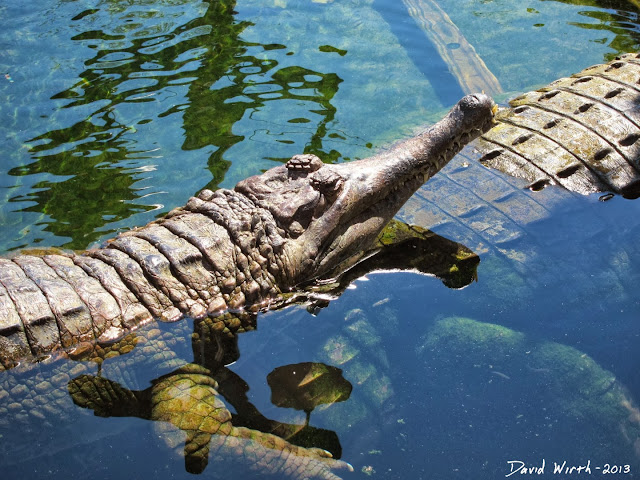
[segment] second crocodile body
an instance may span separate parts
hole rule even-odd
[[[582,194],[609,192],[631,198],[640,197],[640,94],[640,54],[624,54],[608,63],[592,66],[568,78],[562,78],[538,90],[523,94],[510,101],[510,108],[501,109],[496,116],[497,125],[474,144],[483,154],[480,160],[484,165],[528,180],[532,189],[537,190],[549,185],[557,185]]]

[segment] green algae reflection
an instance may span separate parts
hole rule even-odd
[[[264,108],[269,102],[292,102],[305,107],[308,133],[299,149],[335,161],[341,153],[324,147],[328,123],[332,121],[336,108],[330,103],[342,80],[334,73],[325,73],[294,65],[280,65],[272,54],[287,47],[280,44],[262,44],[243,40],[241,35],[250,22],[235,20],[235,1],[203,3],[186,0],[177,3],[155,2],[126,5],[108,3],[75,15],[70,22],[76,34],[66,41],[79,52],[72,64],[85,66],[68,88],[51,95],[50,102],[61,107],[44,124],[49,130],[27,139],[29,160],[19,160],[7,173],[13,177],[21,177],[8,200],[15,212],[34,213],[41,230],[56,236],[55,245],[79,250],[117,230],[146,221],[176,205],[205,187],[215,189],[223,181],[232,162],[227,152],[247,137],[234,131],[234,125]],[[27,235],[23,241],[4,248],[21,248],[42,239]],[[300,144],[283,133],[277,141]],[[249,163],[241,170],[254,173],[257,169]]]

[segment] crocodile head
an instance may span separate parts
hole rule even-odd
[[[276,167],[240,182],[234,189],[272,213],[284,242],[280,251],[280,260],[286,284],[293,286],[314,279],[331,278],[361,260],[377,235],[418,188],[445,165],[464,145],[489,129],[493,125],[494,102],[484,94],[467,95],[456,104],[446,117],[422,134],[399,144],[390,150],[366,159],[332,165],[323,163],[318,157],[308,154],[295,156],[284,165]]]

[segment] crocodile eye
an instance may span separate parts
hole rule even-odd
[[[325,196],[334,196],[341,190],[344,180],[342,176],[328,168],[316,171],[310,178],[311,186]]]
[[[315,155],[311,154],[301,154],[295,155],[286,163],[286,168],[290,171],[299,171],[314,172],[322,169],[323,163],[321,159]]]

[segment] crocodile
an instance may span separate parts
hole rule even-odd
[[[527,180],[529,189],[539,190],[549,185],[556,185],[581,194],[608,192],[632,199],[640,195],[640,54],[623,54],[608,63],[591,66],[568,78],[561,78],[542,88],[516,97],[509,102],[509,107],[500,109],[496,116],[497,125],[479,139],[474,145],[482,154],[480,162],[484,165]]]
[[[289,437],[300,430],[259,416],[227,378],[232,374],[224,366],[236,359],[234,344],[237,334],[255,328],[257,315],[263,311],[304,302],[315,313],[343,291],[353,279],[373,269],[407,268],[438,276],[449,286],[460,288],[473,280],[478,257],[462,246],[392,220],[396,212],[424,182],[435,174],[467,143],[492,125],[495,104],[486,95],[471,95],[462,99],[441,122],[419,135],[373,157],[341,165],[325,165],[314,155],[296,155],[285,164],[240,182],[233,190],[203,191],[180,208],[142,228],[123,233],[100,248],[79,252],[30,251],[0,260],[0,371],[0,437],[6,446],[0,456],[4,466],[69,449],[86,419],[74,405],[92,409],[99,416],[133,416],[149,419],[172,449],[182,445],[186,471],[199,474],[213,457],[218,467],[228,465],[288,478],[337,479],[336,471],[352,469],[339,458],[339,450],[320,442]],[[153,370],[159,357],[176,369],[153,380],[150,388],[128,389],[133,373],[150,362]],[[178,353],[188,344],[193,321],[193,361],[187,360]],[[43,445],[48,431],[56,439],[51,445],[34,452],[33,444]],[[221,398],[234,407],[233,415]],[[187,316],[191,322],[177,322]]]
[[[283,294],[313,280],[334,277],[359,261],[373,239],[420,186],[448,162],[465,144],[484,133],[473,145],[481,153],[480,164],[526,179],[533,191],[555,184],[579,193],[612,192],[632,199],[640,195],[640,163],[638,159],[640,114],[638,106],[640,63],[638,54],[627,54],[511,100],[511,107],[498,110],[493,127],[494,103],[484,95],[468,95],[440,122],[426,132],[372,158],[336,165],[325,165],[316,155],[296,155],[286,164],[240,182],[233,190],[204,191],[161,219],[110,240],[105,247],[76,254],[18,255],[0,262],[0,368],[11,368],[20,359],[38,357],[123,337],[127,332],[154,319],[174,321],[186,315],[196,319],[230,309],[266,309],[281,302]]]
[[[346,164],[326,165],[314,154],[296,155],[285,164],[239,182],[234,189],[204,190],[186,204],[147,226],[126,232],[107,242],[105,246],[79,253],[33,255],[21,254],[0,260],[0,363],[5,370],[25,359],[86,350],[96,343],[115,341],[133,329],[154,319],[171,322],[186,316],[197,319],[229,310],[264,310],[282,303],[284,296],[310,282],[334,278],[363,259],[364,252],[399,209],[423,183],[443,167],[462,147],[492,126],[494,102],[484,94],[464,96],[443,119],[424,132],[378,155]]]

